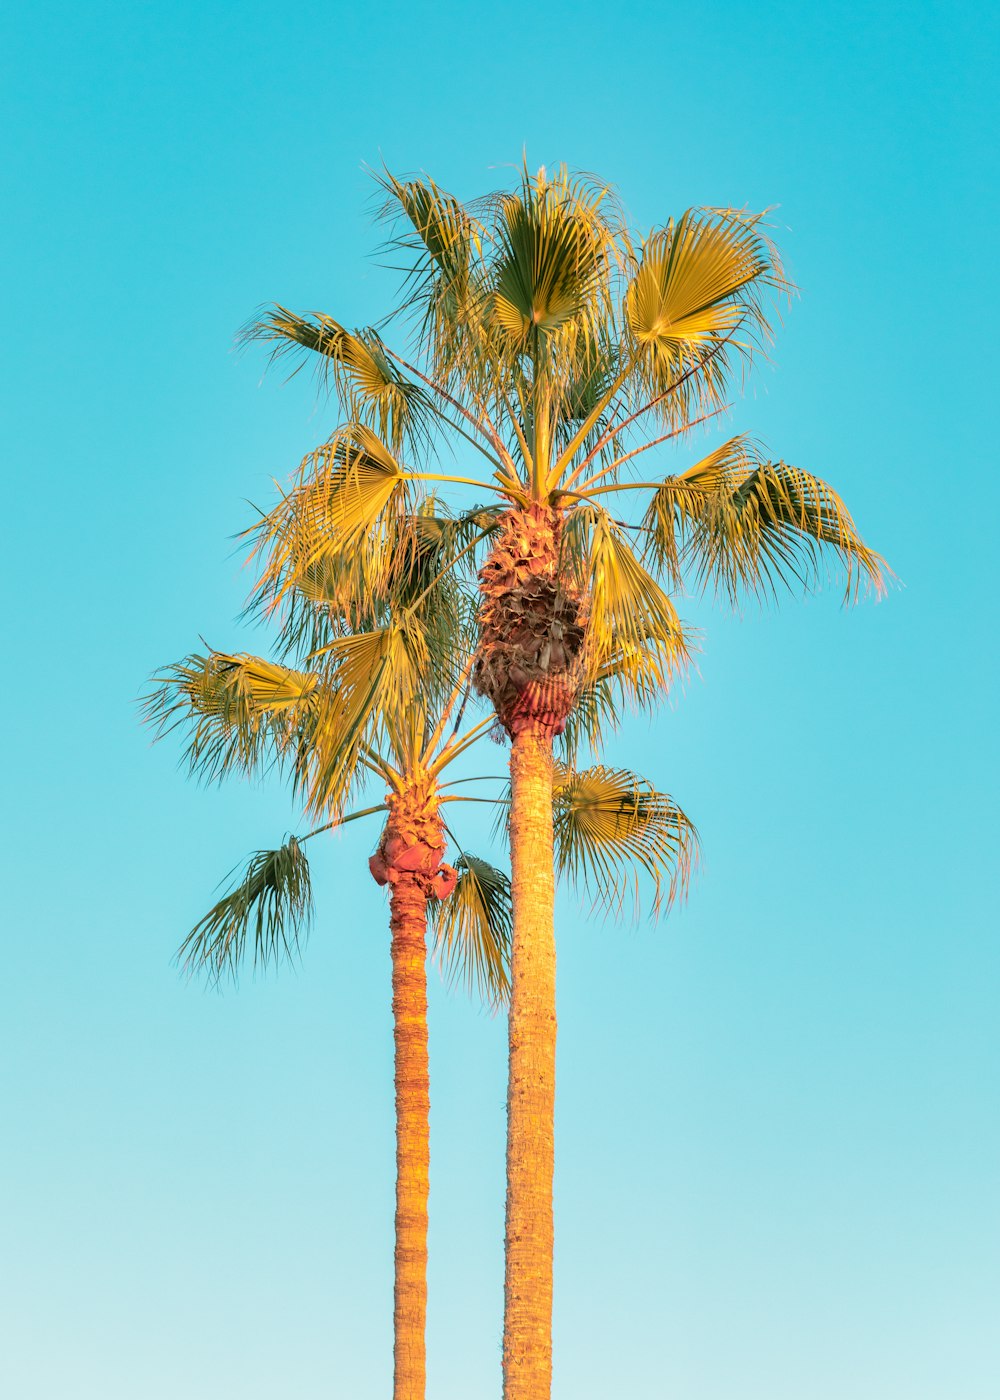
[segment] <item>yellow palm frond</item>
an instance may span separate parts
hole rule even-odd
[[[554,837],[557,868],[585,891],[593,894],[596,906],[620,912],[630,889],[638,906],[643,874],[652,881],[654,893],[652,912],[658,914],[685,891],[697,850],[697,834],[693,825],[673,800],[630,771],[599,765],[577,772],[557,764],[553,788]]]
[[[391,514],[406,515],[408,497],[406,476],[388,447],[365,425],[353,422],[338,429],[327,442],[304,459],[293,487],[250,533],[255,540],[253,554],[263,559],[259,591],[277,600],[324,561],[339,560],[349,554],[355,563],[366,560],[371,564],[387,556],[379,529]]]
[[[318,711],[320,678],[315,672],[295,670],[252,655],[213,652],[206,655],[193,654],[154,677],[156,687],[144,698],[144,718],[156,728],[158,739],[180,726],[188,732],[184,758],[192,772],[211,782],[233,773],[256,774],[274,763],[291,759],[297,771]]]
[[[569,512],[564,539],[567,557],[575,561],[588,597],[587,636],[587,680],[594,680],[616,655],[647,667],[656,658],[676,668],[686,659],[687,651],[682,625],[671,600],[641,562],[624,530],[602,507],[588,504]]]
[[[728,347],[747,354],[771,333],[766,294],[787,289],[774,249],[759,227],[761,218],[734,211],[691,210],[648,238],[624,299],[625,327],[650,393],[657,395],[681,385],[662,405],[670,421],[687,412],[693,399],[717,403],[730,358]]]
[[[498,199],[494,225],[495,253],[492,269],[492,317],[513,349],[527,348],[532,335],[549,336],[571,325],[584,332],[593,326],[592,318],[610,302],[610,281],[620,261],[618,245],[619,220],[608,218],[609,190],[592,187],[560,168],[550,178],[543,169],[534,177],[525,176],[518,192]]]
[[[379,749],[394,726],[401,727],[404,716],[434,688],[428,639],[412,614],[405,613],[384,628],[339,638],[322,649],[324,683],[321,690],[309,768],[307,798],[310,810],[318,814],[340,813],[359,775],[359,756],[363,748]]]
[[[435,283],[433,295],[438,300],[451,299],[453,312],[459,311],[468,296],[470,279],[476,254],[481,250],[482,228],[470,211],[428,177],[403,181],[388,172],[375,177],[389,197],[382,216],[392,218],[401,215],[410,233],[397,235],[392,245],[418,254],[418,262],[409,274],[411,284],[432,279]]]
[[[692,634],[683,626],[681,632],[651,637],[640,645],[633,640],[621,641],[612,634],[599,646],[592,637],[585,655],[585,676],[565,729],[557,742],[559,755],[570,766],[578,766],[582,752],[600,753],[611,734],[615,732],[629,713],[652,709],[662,702],[678,675],[683,674],[691,663]]]
[[[419,317],[419,340],[428,355],[433,378],[443,387],[455,378],[468,384],[472,367],[478,361],[484,329],[485,302],[482,275],[483,228],[474,214],[427,176],[403,181],[387,171],[375,177],[388,195],[382,215],[395,225],[388,251],[404,256],[405,264],[403,296],[398,311]]]
[[[679,477],[668,477],[654,493],[644,521],[653,558],[676,580],[686,571],[701,588],[713,587],[735,603],[742,592],[759,597],[775,594],[778,585],[810,587],[821,578],[824,556],[837,558],[846,575],[845,598],[854,598],[867,582],[878,594],[884,591],[889,572],[880,556],[865,545],[843,501],[827,483],[801,469],[765,459],[751,440],[740,436],[729,441]]]
[[[423,386],[406,378],[393,362],[376,332],[370,329],[351,332],[327,314],[317,312],[300,314],[277,304],[269,308],[242,333],[242,342],[260,341],[273,344],[272,361],[291,355],[313,352],[319,357],[317,364],[322,377],[334,385],[350,418],[372,429],[398,452],[406,441],[421,442],[426,438],[433,406]]]
[[[694,527],[694,522],[707,511],[711,499],[729,496],[736,484],[745,479],[756,464],[753,445],[744,434],[726,441],[682,474],[667,476],[652,494],[643,522],[647,538],[647,553],[666,574],[676,589],[682,585],[681,569],[683,548]]]

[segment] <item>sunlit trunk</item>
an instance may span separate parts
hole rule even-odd
[[[396,1137],[396,1190],[394,1304],[394,1400],[425,1400],[426,1378],[425,1335],[427,1292],[427,1211],[429,1180],[429,1081],[426,973],[426,894],[413,875],[403,875],[391,887],[391,943],[395,1061]]]
[[[552,741],[549,729],[531,726],[512,739],[510,841],[514,916],[509,1041],[505,1304],[503,1350],[504,1400],[550,1400],[552,1353],[553,1187],[556,1023],[552,795]]]

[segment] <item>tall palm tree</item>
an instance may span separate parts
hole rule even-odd
[[[453,486],[480,501],[454,518],[447,569],[472,571],[479,593],[475,680],[510,739],[513,924],[509,1045],[504,1382],[505,1400],[545,1400],[551,1385],[553,1115],[556,1035],[552,786],[557,739],[572,759],[580,741],[598,742],[628,701],[651,704],[684,658],[684,635],[667,591],[686,583],[733,597],[816,583],[828,558],[844,567],[848,599],[865,586],[883,589],[885,565],[863,542],[843,502],[828,484],[737,435],[682,472],[634,479],[639,457],[722,415],[732,374],[770,339],[776,297],[790,291],[761,215],[729,209],[693,209],[640,237],[632,231],[611,189],[589,177],[524,169],[516,189],[464,204],[426,178],[379,177],[393,224],[390,251],[406,275],[397,315],[410,340],[395,346],[371,327],[351,331],[330,316],[272,307],[247,327],[246,338],[271,342],[274,355],[311,351],[347,418],[303,464],[289,494],[261,521],[262,593],[275,601],[332,554],[349,561],[363,539],[369,542],[368,566],[390,556],[414,491]],[[444,447],[487,465],[485,476],[441,470]],[[387,646],[406,656],[420,641],[399,618]]]

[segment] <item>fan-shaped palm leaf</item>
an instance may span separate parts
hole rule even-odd
[[[497,244],[493,275],[492,316],[514,348],[525,348],[532,333],[550,334],[574,322],[582,324],[607,285],[608,257],[614,246],[614,236],[601,210],[605,191],[592,191],[561,168],[551,180],[543,170],[532,179],[525,174],[519,193],[499,199],[494,230]]]
[[[648,710],[659,702],[677,674],[685,669],[690,660],[691,634],[685,630],[679,637],[673,633],[648,638],[640,644],[633,639],[619,640],[612,631],[599,648],[593,638],[585,654],[584,680],[559,742],[559,751],[568,766],[576,767],[584,746],[598,753],[611,732],[617,730],[626,714],[638,710]]]
[[[553,809],[556,862],[559,870],[594,896],[596,905],[619,911],[630,887],[639,899],[639,874],[644,872],[652,881],[655,893],[652,911],[658,913],[685,890],[696,851],[697,835],[693,825],[671,798],[655,790],[648,782],[627,770],[598,765],[576,772],[557,765],[553,789]]]
[[[338,428],[328,441],[304,459],[294,488],[250,532],[255,539],[254,552],[263,562],[259,591],[279,599],[321,561],[351,552],[370,556],[372,565],[384,560],[386,540],[377,527],[386,525],[391,507],[400,519],[413,514],[407,507],[407,478],[389,448],[363,423],[351,423]]]
[[[771,331],[764,294],[787,287],[773,247],[761,232],[759,217],[732,211],[689,210],[675,223],[671,222],[648,239],[624,300],[624,322],[649,390],[657,396],[684,379],[683,388],[662,403],[670,419],[687,411],[693,394],[716,403],[728,362],[728,346],[746,353]]]

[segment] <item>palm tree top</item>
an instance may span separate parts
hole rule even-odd
[[[323,559],[366,538],[368,567],[383,557],[400,519],[415,520],[418,499],[455,486],[480,493],[486,504],[451,527],[471,553],[497,526],[483,513],[544,502],[566,524],[565,547],[587,584],[611,573],[637,633],[662,630],[634,596],[662,605],[649,579],[719,591],[731,598],[817,583],[826,558],[842,565],[850,598],[867,584],[881,591],[888,573],[883,561],[864,544],[844,503],[825,482],[768,454],[740,434],[679,474],[636,480],[642,456],[724,412],[736,370],[745,370],[772,339],[779,301],[791,291],[762,213],[720,208],[692,209],[641,236],[631,229],[613,189],[590,176],[524,168],[515,188],[463,204],[426,176],[403,180],[386,171],[377,176],[390,229],[388,249],[403,278],[399,303],[378,327],[350,330],[325,312],[299,313],[274,304],[246,327],[242,340],[270,344],[272,359],[292,357],[293,373],[310,359],[337,396],[346,420],[302,464],[293,488],[254,532],[264,563],[264,587],[279,594]],[[622,618],[593,608],[591,631],[609,633]],[[459,471],[442,470],[444,451],[458,453]]]

